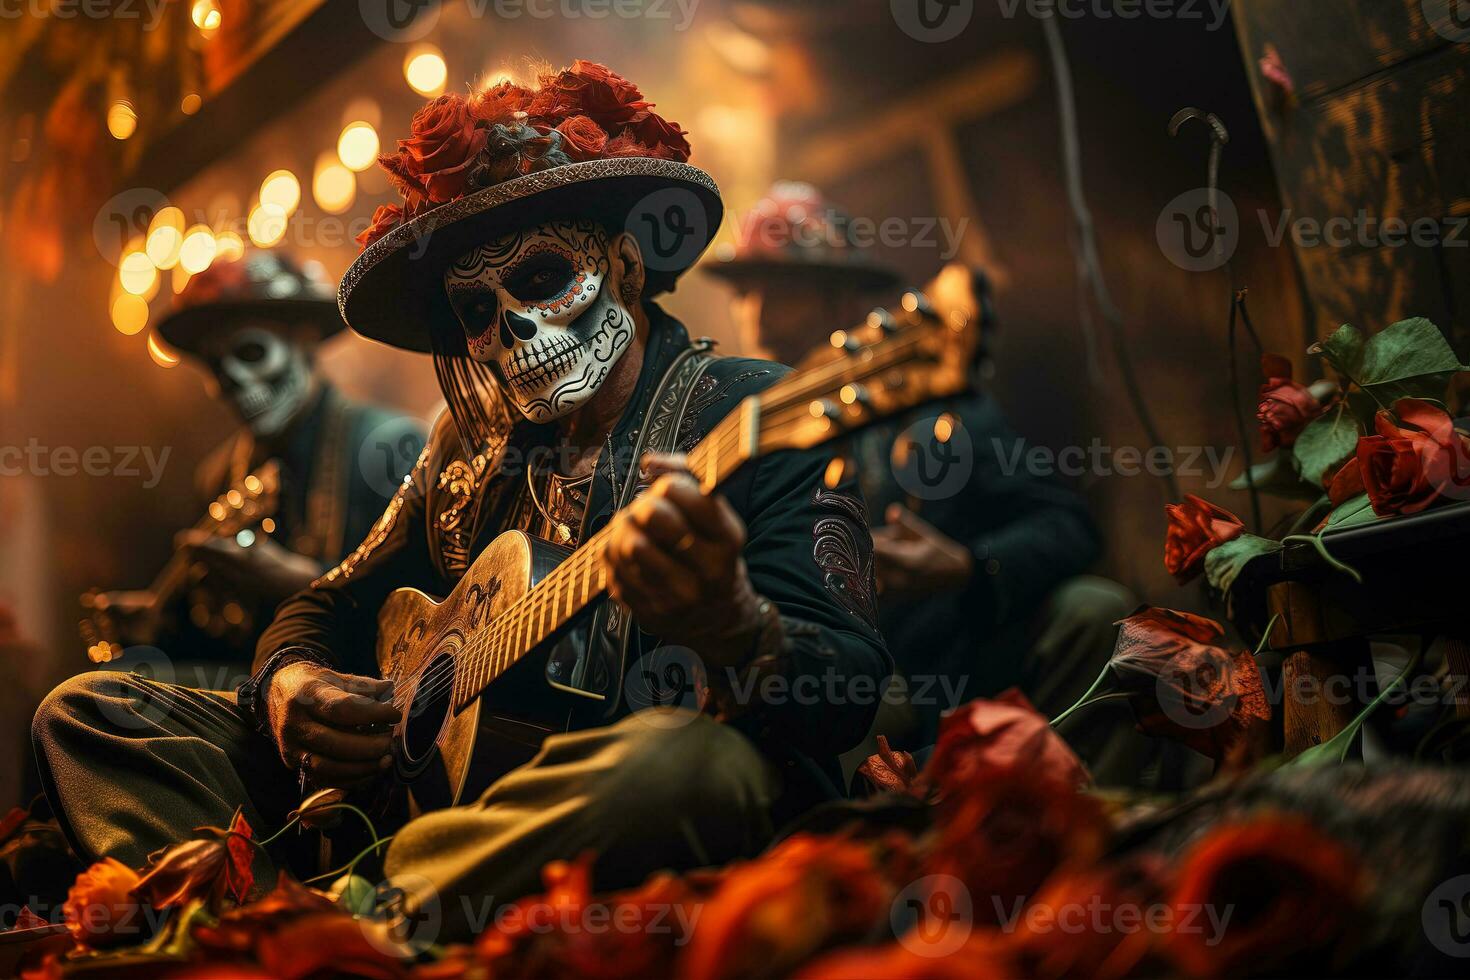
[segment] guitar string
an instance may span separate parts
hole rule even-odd
[[[481,682],[479,675],[487,671],[479,658],[507,636],[509,628],[533,624],[527,635],[537,637],[530,650],[539,645],[567,620],[555,610],[564,599],[571,598],[569,608],[582,605],[605,585],[583,597],[564,594],[560,585],[549,588],[536,587],[510,606],[495,622],[463,647],[458,655],[472,657],[477,694],[530,651],[524,648],[511,655],[504,665],[493,664],[511,648],[493,654],[489,676]],[[817,389],[830,391],[832,376],[851,375],[850,381],[888,369],[919,338],[912,336],[894,339],[885,349],[873,354],[855,369],[851,360],[841,359],[811,372],[785,391],[779,383],[758,397],[771,397],[772,405],[761,404],[762,415],[758,436],[772,436],[787,426],[809,422],[810,412],[805,405]],[[690,453],[691,463],[709,460],[716,465],[726,452],[738,449],[741,437],[740,416],[733,412],[717,423],[716,430]],[[456,684],[461,671],[455,670],[421,688],[411,688],[394,697],[393,704],[399,708],[421,696],[436,696],[445,687]],[[552,578],[568,578],[573,566],[586,573],[588,560],[576,556],[553,571],[541,585],[549,585]],[[606,531],[606,527],[587,541],[580,552],[593,555],[600,566],[600,550],[589,547]],[[429,667],[442,661],[432,658],[404,679],[411,681],[422,675]],[[788,418],[776,418],[783,413],[791,413]],[[539,626],[545,616],[547,629]]]

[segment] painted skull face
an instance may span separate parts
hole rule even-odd
[[[565,416],[589,402],[634,338],[635,319],[610,286],[611,261],[609,236],[601,226],[592,221],[553,222],[504,236],[464,253],[445,274],[447,293],[465,331],[470,357],[496,366],[506,394],[528,420],[542,424]]]
[[[310,364],[306,352],[298,345],[282,337],[278,332],[259,326],[245,326],[230,334],[214,359],[214,372],[223,394],[234,402],[240,415],[257,436],[271,436],[281,432],[302,408],[310,392]]]

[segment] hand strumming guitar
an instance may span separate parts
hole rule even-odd
[[[390,702],[392,687],[391,681],[342,674],[312,662],[295,662],[272,673],[266,695],[269,726],[285,763],[293,769],[304,769],[314,784],[320,787],[347,788],[370,779],[390,767],[391,729],[401,714]]]
[[[969,581],[974,571],[974,558],[964,545],[950,538],[934,526],[900,504],[892,504],[886,514],[888,524],[872,529],[876,576],[880,594],[889,598],[912,598],[962,590]]]
[[[763,624],[762,604],[749,579],[742,553],[746,538],[745,525],[723,496],[703,494],[697,482],[683,470],[681,457],[651,456],[645,465],[650,472],[665,471],[645,493],[614,517],[605,554],[611,596],[628,607],[643,629],[668,643],[690,647],[712,666],[737,666],[750,658]]]

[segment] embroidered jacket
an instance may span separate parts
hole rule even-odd
[[[831,794],[837,787],[836,755],[860,742],[870,726],[891,663],[876,627],[871,540],[856,488],[827,489],[823,482],[830,452],[779,452],[748,465],[720,489],[748,526],[745,561],[755,589],[777,605],[785,626],[787,648],[776,678],[766,678],[748,700],[749,711],[736,722],[773,760],[785,766],[787,789],[805,803]],[[309,647],[346,672],[375,675],[376,613],[391,590],[411,586],[432,595],[446,595],[489,541],[508,528],[526,482],[524,472],[467,456],[447,416],[440,419],[423,454],[367,540],[337,568],[283,604],[258,646],[256,664],[287,647]],[[633,474],[632,450],[656,388],[671,361],[690,343],[683,326],[649,303],[652,330],[636,390],[596,469],[580,540],[585,540],[612,517],[614,494]],[[772,384],[790,370],[769,361],[716,357],[693,391],[677,435],[679,448],[690,448],[745,397]],[[535,436],[523,423],[505,437],[513,447],[535,441]],[[656,649],[658,639],[640,633],[632,656]]]

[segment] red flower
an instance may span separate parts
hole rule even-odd
[[[1266,380],[1260,389],[1260,401],[1257,413],[1262,452],[1270,452],[1279,447],[1292,447],[1307,424],[1325,412],[1327,406],[1321,403],[1307,386],[1292,380],[1292,364],[1280,355],[1265,355],[1262,359],[1262,370]]]
[[[325,913],[344,914],[330,897],[297,882],[282,871],[274,889],[259,900],[222,913],[215,924],[195,926],[192,934],[197,944],[207,949],[234,954],[247,954],[258,946],[263,935],[297,919],[310,915]]]
[[[884,735],[877,735],[879,752],[872,755],[859,766],[857,771],[863,775],[875,791],[900,793],[922,797],[923,793],[915,787],[918,777],[915,760],[911,754],[905,751],[892,749]]]
[[[1135,969],[1149,952],[1153,936],[1140,924],[1128,929],[1115,917],[1119,910],[1141,911],[1153,904],[1149,895],[1141,894],[1111,867],[1096,867],[1056,874],[1006,928],[1006,950],[1015,963],[1014,975],[1046,980],[1070,979],[1109,980],[1135,975]],[[1143,975],[1157,975],[1153,970]]]
[[[1327,471],[1324,475],[1324,483],[1330,502],[1334,508],[1340,506],[1347,501],[1366,492],[1361,465],[1356,455],[1350,457],[1335,469]]]
[[[786,839],[756,860],[731,867],[703,909],[692,941],[685,949],[675,974],[692,980],[783,975],[821,949],[837,943],[858,941],[888,918],[894,889],[881,875],[870,846],[844,837],[817,837],[799,834]]]
[[[404,210],[397,205],[380,205],[374,212],[370,226],[356,237],[356,241],[364,248],[369,246],[387,234],[404,221]]]
[[[532,99],[532,93],[523,87],[507,81],[486,90],[475,103],[476,116],[491,126],[498,125],[508,126],[524,122],[528,108]]]
[[[1233,514],[1194,495],[1186,495],[1184,503],[1165,506],[1168,523],[1164,561],[1166,569],[1183,585],[1202,572],[1205,555],[1211,550],[1239,536],[1245,530],[1243,522]]]
[[[563,137],[562,150],[575,162],[597,159],[608,143],[608,134],[594,121],[583,114],[567,118],[556,127]]]
[[[840,950],[809,963],[794,973],[795,980],[931,980],[1006,980],[1022,975],[999,941],[990,932],[977,930],[956,950],[940,956],[926,954],[925,946],[903,941],[887,945]]]
[[[409,975],[408,962],[414,951],[399,946],[387,924],[369,919],[360,919],[335,911],[305,915],[263,935],[255,949],[255,955],[268,975],[283,980],[300,980],[328,976],[346,976],[376,980],[405,980]]]
[[[1080,793],[1054,778],[1025,769],[999,770],[942,799],[937,808],[938,835],[925,869],[929,875],[952,875],[968,887],[976,922],[1004,921],[1058,869],[1064,866],[1084,866],[1099,859],[1110,835],[1101,805],[1093,796]]]
[[[1299,817],[1269,816],[1246,823],[1217,825],[1184,858],[1170,903],[1176,909],[1213,909],[1217,915],[1232,914],[1221,936],[1211,929],[1175,931],[1166,938],[1165,951],[1179,969],[1190,976],[1287,975],[1295,965],[1313,973],[1333,972],[1329,956],[1341,957],[1359,911],[1364,887],[1362,872],[1349,852]]]
[[[1395,424],[1393,414],[1380,410],[1375,419],[1376,434],[1359,439],[1356,457],[1361,470],[1361,478],[1376,513],[1382,515],[1420,513],[1447,495],[1462,499],[1470,497],[1470,437],[1455,429],[1452,418],[1438,406],[1416,399],[1400,399],[1393,408],[1401,424]]]
[[[243,903],[254,882],[251,866],[253,859],[252,831],[241,812],[237,811],[227,832],[214,828],[198,828],[211,836],[184,842],[164,850],[150,860],[149,866],[132,892],[146,900],[157,910],[181,905],[194,898],[207,898],[213,905],[227,893],[238,903]]]
[[[466,181],[478,155],[485,145],[487,133],[470,102],[456,94],[445,94],[426,104],[413,116],[410,139],[399,141],[400,158],[405,173],[418,178],[417,183],[431,202],[444,203],[463,194]]]
[[[1019,690],[1011,689],[991,700],[977,699],[953,711],[942,720],[934,751],[924,772],[946,794],[959,792],[996,774],[1023,771],[1051,780],[1070,789],[1086,785],[1090,780],[1087,770],[1072,750]]]
[[[107,858],[93,865],[76,878],[63,906],[63,915],[68,930],[78,944],[92,948],[101,948],[123,944],[136,944],[146,938],[139,902],[132,894],[139,882],[138,874],[115,859]]]
[[[586,114],[611,134],[646,117],[651,104],[645,100],[636,85],[602,65],[578,59],[570,67],[555,74],[542,75],[540,89],[534,95],[527,109],[530,115],[550,126],[572,116]]]
[[[692,151],[686,137],[688,133],[676,123],[670,121],[655,113],[649,112],[642,120],[630,126],[627,132],[648,148],[650,157],[687,163]]]
[[[1270,720],[1271,714],[1255,659],[1249,651],[1233,653],[1212,644],[1225,633],[1215,621],[1187,613],[1151,606],[1121,621],[1116,647],[1109,666],[1123,689],[1133,695],[1130,701],[1141,730],[1150,735],[1174,738],[1220,763],[1258,725]]]

